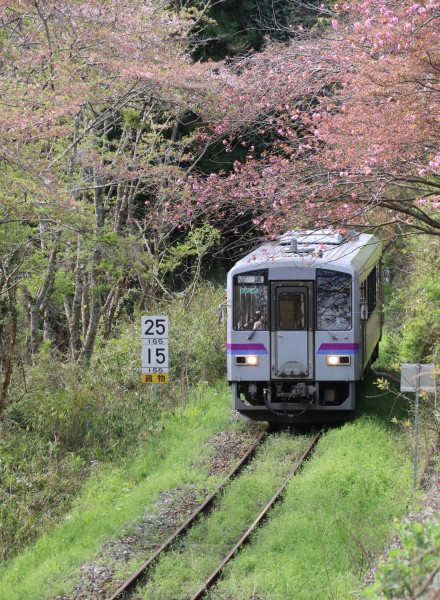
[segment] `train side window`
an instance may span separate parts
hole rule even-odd
[[[368,317],[372,314],[376,306],[377,302],[377,270],[376,265],[367,278],[367,299]]]
[[[352,313],[352,275],[324,269],[317,269],[317,330],[335,330],[344,331],[351,329]]]
[[[233,325],[235,330],[268,330],[267,300],[268,296],[267,274],[265,270],[261,272],[250,272],[234,276],[233,297]]]
[[[378,283],[379,271],[376,265],[364,281],[360,284],[360,293],[361,315],[362,319],[369,319],[369,318],[377,306],[378,292]]]
[[[305,297],[304,293],[298,292],[280,292],[278,299],[278,319],[279,317],[278,329],[283,330],[303,330],[305,327]]]

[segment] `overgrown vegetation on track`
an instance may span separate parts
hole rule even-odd
[[[224,490],[222,497],[209,515],[203,517],[190,531],[187,537],[176,546],[173,552],[164,557],[157,566],[152,578],[143,589],[137,592],[138,598],[168,600],[191,598],[203,582],[214,570],[235,544],[268,502],[297,461],[307,442],[306,436],[292,435],[290,431],[269,436],[257,450],[254,460],[246,467],[238,479],[231,481]]]
[[[391,432],[386,425],[371,417],[363,417],[355,422],[330,431],[321,440],[312,458],[301,473],[287,488],[284,501],[272,511],[270,522],[256,534],[251,544],[227,570],[227,574],[211,598],[233,598],[240,600],[255,597],[274,600],[289,598],[297,600],[348,598],[361,586],[365,569],[371,559],[386,542],[391,522],[405,511],[410,491],[410,461],[403,455],[399,436]]]

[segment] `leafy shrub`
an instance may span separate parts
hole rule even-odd
[[[440,550],[440,525],[431,523],[422,524],[417,521],[409,525],[405,526],[399,524],[396,528],[400,538],[401,547],[391,550],[388,559],[380,563],[375,574],[375,582],[366,589],[364,594],[366,598],[418,598],[440,584],[439,578]]]
[[[214,382],[221,376],[225,376],[225,328],[218,324],[218,306],[223,300],[223,292],[208,286],[204,286],[199,289],[197,294],[187,306],[184,296],[181,302],[176,302],[164,308],[170,316],[170,338],[169,342],[170,354],[171,378],[185,386],[202,381]]]
[[[224,344],[224,328],[219,326],[217,320],[217,307],[221,298],[221,294],[210,286],[203,286],[189,306],[184,294],[170,304],[157,307],[156,312],[170,315],[170,351],[171,385],[160,390],[159,402],[154,405],[150,387],[140,383],[140,315],[134,323],[126,323],[114,338],[98,343],[89,368],[70,362],[64,363],[49,345],[43,345],[34,365],[26,375],[26,380],[19,383],[14,390],[16,399],[9,412],[9,418],[23,428],[33,431],[44,439],[55,443],[68,452],[88,449],[88,456],[94,459],[120,452],[131,445],[140,433],[153,426],[162,407],[179,403],[179,391],[199,381],[215,382],[225,371]]]
[[[391,351],[385,351],[392,362],[430,362],[440,350],[440,240],[427,236],[418,236],[408,241],[406,247],[395,259],[394,269],[397,274],[393,281],[391,299],[386,309],[387,343],[383,346]]]
[[[2,484],[0,488],[0,559],[4,560],[46,529],[57,520],[68,508],[74,494],[78,492],[83,483],[86,465],[81,456],[73,452],[63,453],[56,443],[43,439],[32,432],[21,430],[11,422],[7,422],[2,425],[2,443],[0,447],[0,477]]]

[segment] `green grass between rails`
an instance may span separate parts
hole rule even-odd
[[[224,578],[209,597],[218,599],[301,600],[344,600],[355,597],[361,586],[363,576],[371,558],[386,544],[392,522],[406,510],[405,498],[409,498],[411,486],[411,471],[410,458],[404,455],[398,439],[385,424],[366,415],[338,429],[330,430],[319,443],[316,453],[298,477],[288,485],[284,501],[272,511],[270,521],[253,538],[252,542],[227,569]]]
[[[208,389],[204,394],[189,402],[184,410],[179,410],[163,419],[163,428],[149,439],[137,455],[117,466],[106,468],[92,478],[68,515],[57,528],[45,535],[0,571],[0,599],[5,600],[31,600],[46,599],[69,590],[68,577],[76,573],[83,562],[94,557],[104,542],[121,534],[125,525],[138,518],[146,511],[154,512],[159,492],[192,483],[199,489],[213,489],[221,476],[209,477],[204,460],[208,451],[202,442],[219,431],[243,425],[233,425],[227,420],[230,416],[230,393],[226,386],[221,385],[217,391]]]
[[[286,476],[293,468],[308,439],[304,436],[293,436],[289,431],[269,436],[258,449],[254,460],[244,469],[239,478],[234,480],[227,485],[218,504],[208,516],[201,517],[185,539],[160,561],[152,577],[145,587],[137,593],[137,597],[158,600],[168,600],[185,599],[192,596],[206,577],[208,577],[261,511],[273,495]]]

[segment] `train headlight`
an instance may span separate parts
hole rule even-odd
[[[351,357],[349,356],[333,355],[327,355],[326,361],[328,366],[346,366],[351,364]]]
[[[259,363],[259,359],[258,355],[249,355],[245,356],[236,356],[235,359],[235,363],[236,365],[247,366],[257,366]]]

